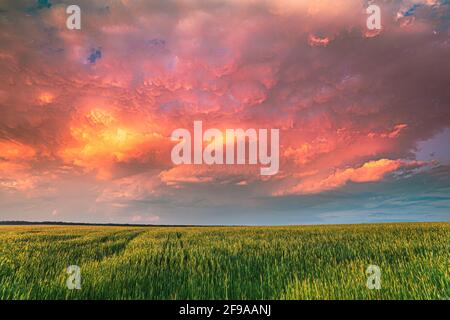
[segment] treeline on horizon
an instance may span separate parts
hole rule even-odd
[[[74,222],[47,221],[0,221],[0,225],[50,225],[73,226],[108,226],[115,227],[119,226],[130,227],[212,227],[207,225],[170,225],[148,224],[138,224],[104,223],[96,223]],[[219,227],[223,225],[213,225]]]

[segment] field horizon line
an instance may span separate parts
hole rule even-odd
[[[99,223],[82,222],[46,221],[7,220],[3,221],[0,221],[0,226],[93,226],[116,227],[168,227],[175,228],[183,227],[187,228],[192,227],[200,227],[204,228],[213,227],[228,227],[232,228],[245,227],[281,227],[312,226],[341,226],[364,225],[400,224],[421,224],[425,223],[429,224],[436,223],[450,223],[450,221],[394,221],[372,222],[348,223],[334,223],[300,224],[261,225],[245,224],[190,224],[143,224],[121,223],[106,223],[98,222]]]

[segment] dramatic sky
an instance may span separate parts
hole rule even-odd
[[[178,224],[278,224],[410,221],[450,221],[450,0],[361,1],[353,0],[122,0],[49,1],[0,0],[0,220],[43,220],[100,222]],[[192,130],[194,120],[202,120],[204,128],[275,128],[280,130],[280,172],[275,176],[260,176],[259,165],[174,165],[170,159],[172,130],[179,128]],[[379,4],[382,11],[382,31],[367,31],[365,9],[369,3]],[[65,9],[73,3],[81,7],[81,30],[67,30]]]

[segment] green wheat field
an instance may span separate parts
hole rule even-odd
[[[271,227],[131,227],[63,226],[0,226],[0,299],[448,299],[450,295],[449,267],[450,223],[400,223],[395,224]],[[69,290],[66,285],[68,265],[78,265],[81,270],[81,290]],[[367,279],[366,270],[369,265],[378,265],[381,270],[381,289],[369,290],[366,285]]]

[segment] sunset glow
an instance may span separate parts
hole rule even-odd
[[[383,17],[381,31],[367,31],[365,1],[314,0],[230,1],[76,1],[82,9],[82,30],[67,30],[65,1],[57,1],[49,8],[36,7],[35,1],[5,0],[0,3],[0,220],[32,220],[180,224],[258,224],[335,223],[378,221],[450,221],[450,86],[450,6],[447,1],[429,0],[380,1]],[[279,129],[279,172],[265,177],[259,173],[260,165],[175,165],[171,160],[171,150],[177,144],[170,136],[178,127],[192,130],[194,121],[202,121],[204,129]]]

